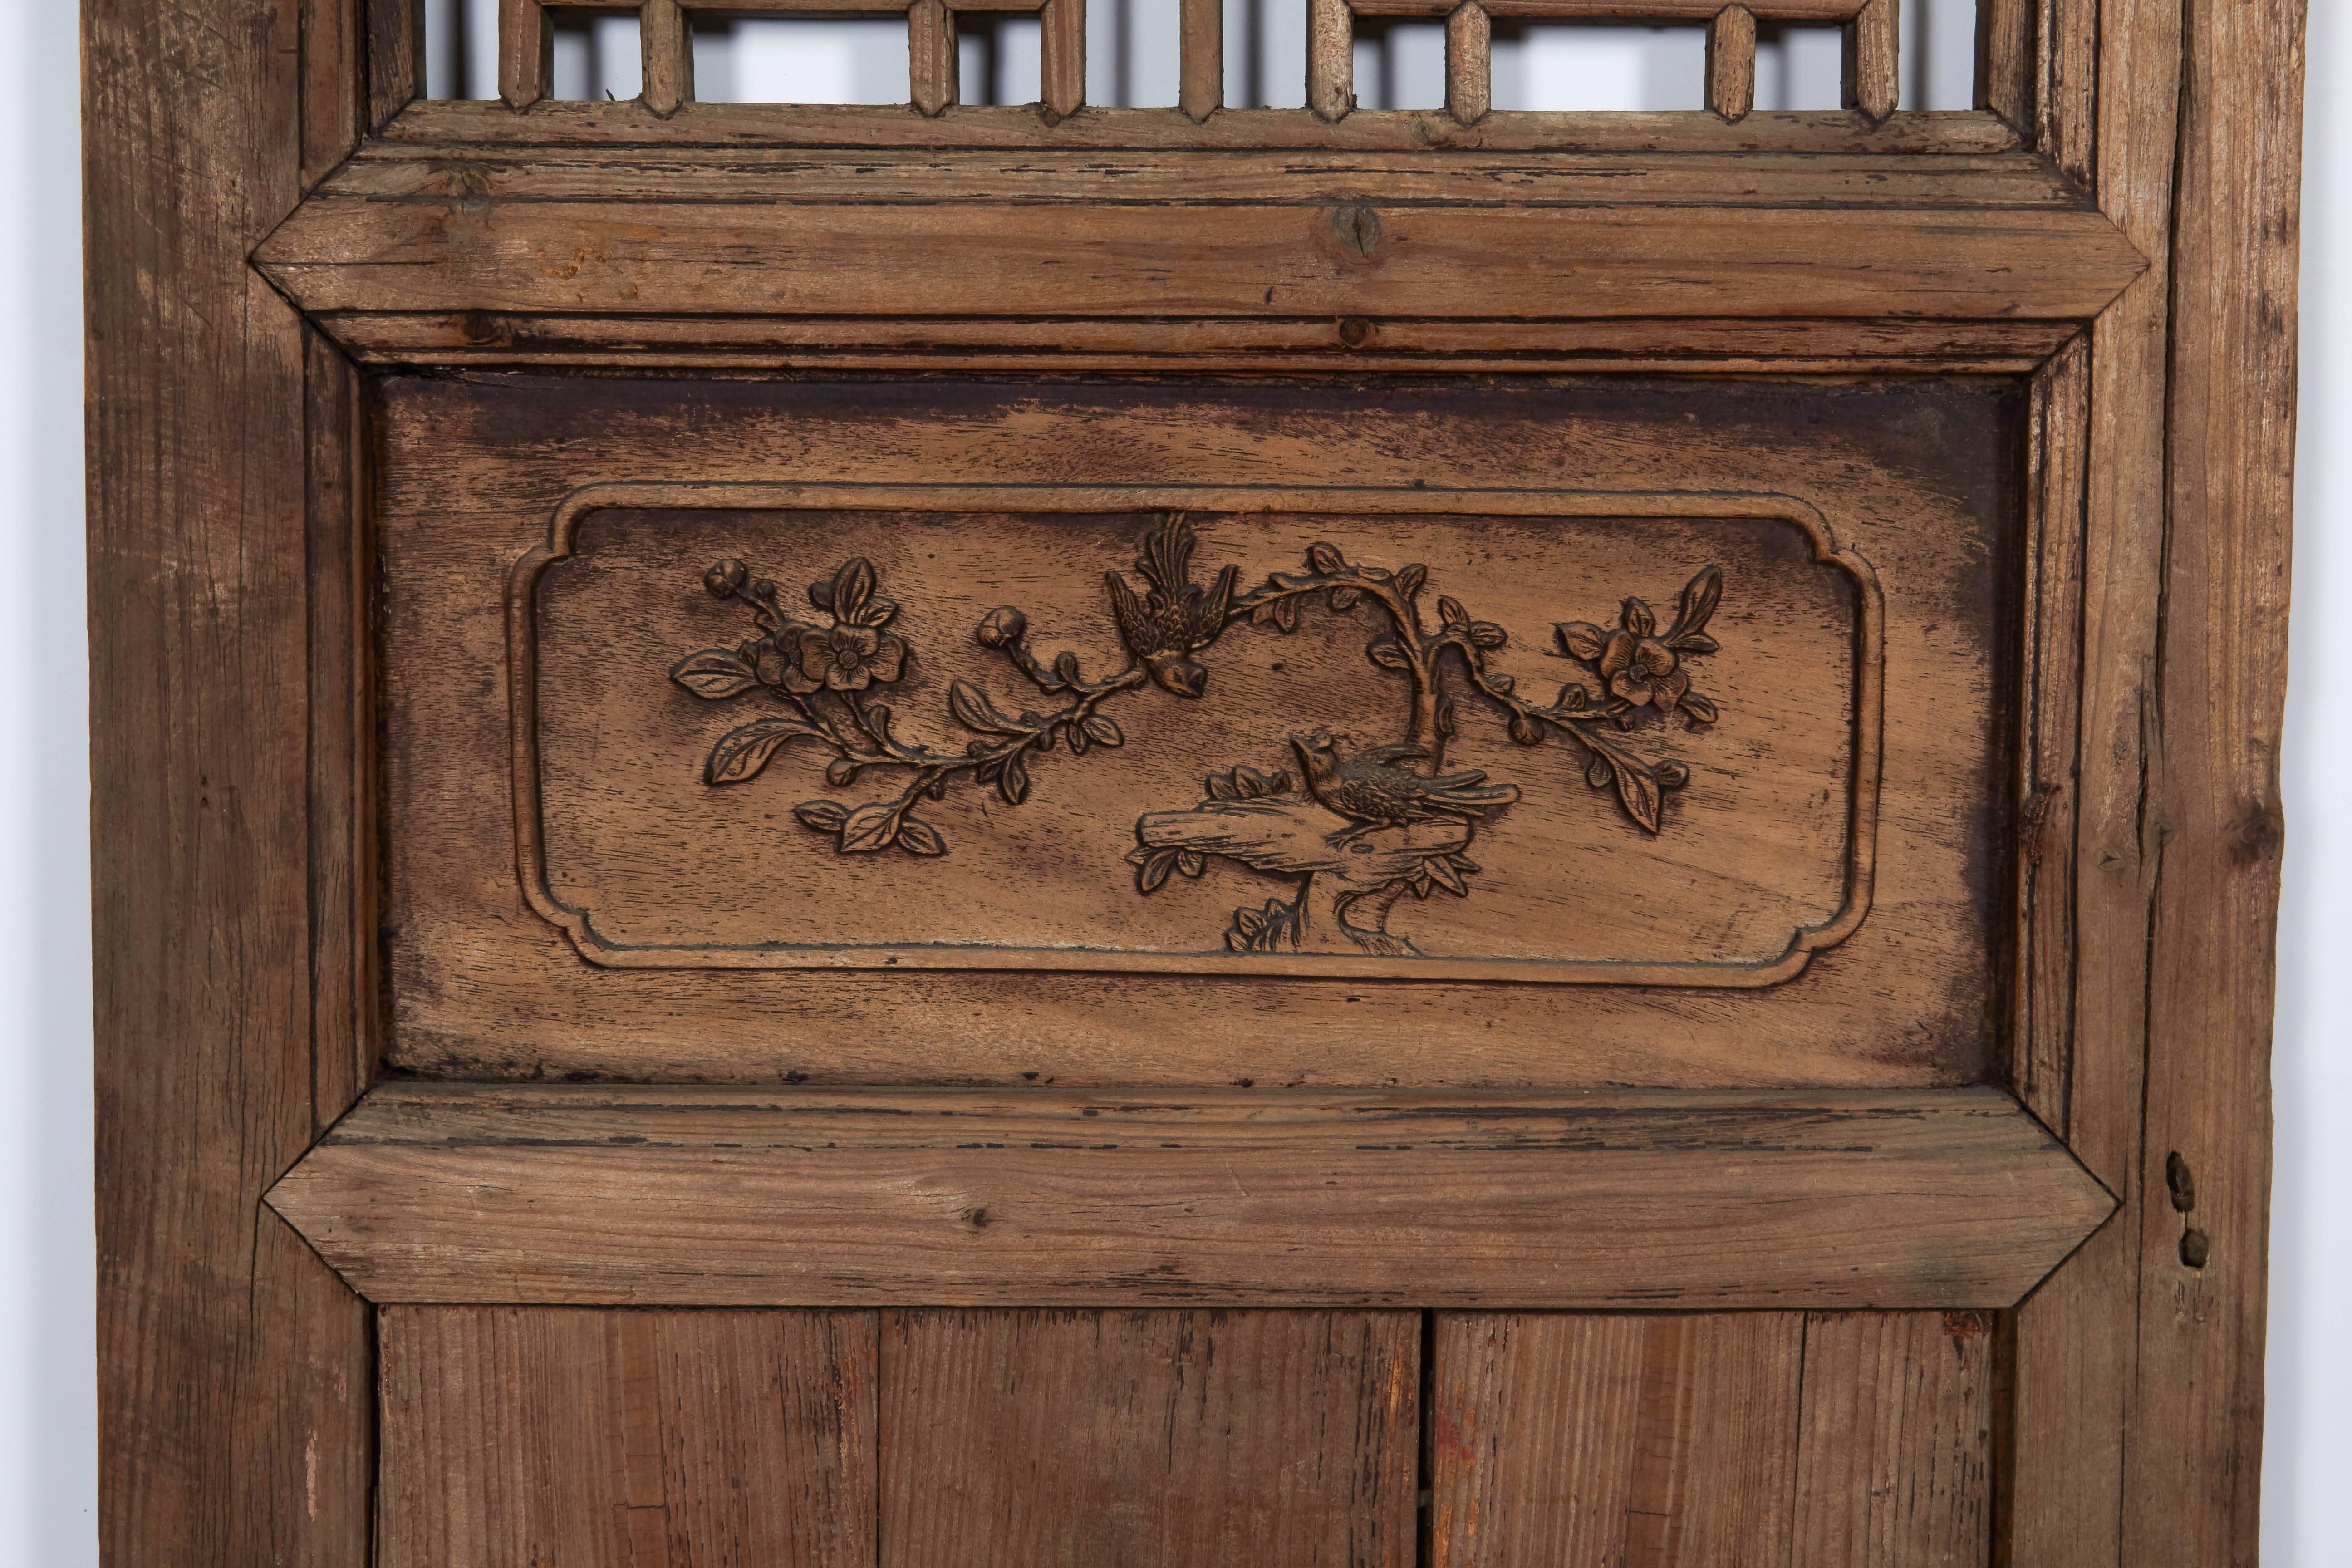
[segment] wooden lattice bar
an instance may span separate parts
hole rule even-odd
[[[1753,108],[1756,68],[1756,22],[1754,13],[1741,5],[1726,5],[1709,24],[1706,57],[1707,107],[1726,121],[1735,122],[1745,117]]]
[[[1753,109],[1758,21],[1842,26],[1845,32],[1843,104],[1875,125],[1895,111],[1899,85],[1898,0],[1770,0],[1761,6],[1720,4],[1720,0],[1307,0],[1307,106],[1323,121],[1336,122],[1354,111],[1353,47],[1355,18],[1444,20],[1446,29],[1446,111],[1456,123],[1475,125],[1491,111],[1493,20],[1703,23],[1707,26],[1706,109],[1728,122],[1739,121]],[[1086,0],[568,0],[552,7],[541,0],[500,0],[500,89],[508,107],[524,110],[551,96],[552,34],[549,10],[635,12],[644,56],[641,102],[655,116],[667,119],[693,99],[692,12],[835,16],[907,17],[911,102],[924,116],[938,116],[958,102],[955,16],[961,12],[1037,15],[1041,26],[1039,110],[1051,125],[1085,106]],[[1223,109],[1223,33],[1221,0],[1180,0],[1181,110],[1197,125]]]

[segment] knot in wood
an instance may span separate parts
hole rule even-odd
[[[1350,205],[1334,209],[1331,219],[1332,229],[1342,249],[1367,259],[1372,259],[1382,237],[1382,226],[1377,212],[1368,206]]]

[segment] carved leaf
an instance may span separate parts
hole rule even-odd
[[[754,668],[732,650],[712,648],[701,650],[677,661],[670,669],[670,678],[677,684],[705,700],[718,700],[736,696],[758,684]]]
[[[1019,805],[1026,797],[1031,784],[1025,764],[1020,756],[1016,755],[1006,760],[997,781],[1001,795],[1009,805]]]
[[[1669,645],[1688,651],[1702,651],[1685,640],[1703,633],[1721,597],[1721,574],[1718,567],[1710,566],[1698,573],[1683,590],[1678,615],[1668,638]],[[1707,639],[1709,646],[1704,651],[1714,651],[1713,640]]]
[[[1298,596],[1292,595],[1281,598],[1274,603],[1274,622],[1279,631],[1286,634],[1294,632],[1298,623],[1300,600]]]
[[[1165,848],[1156,850],[1139,849],[1129,856],[1137,865],[1136,882],[1139,893],[1149,895],[1165,882],[1175,865],[1180,851]]]
[[[1345,565],[1344,558],[1338,548],[1327,542],[1319,542],[1310,546],[1308,553],[1309,563],[1315,571],[1327,574],[1340,571]]]
[[[854,624],[866,624],[864,615],[876,584],[875,574],[869,562],[860,556],[845,563],[837,571],[830,585],[829,603],[826,606],[838,619]]]
[[[877,851],[894,842],[901,825],[889,804],[876,802],[858,807],[848,815],[840,831],[835,848],[839,853],[860,853]]]
[[[901,818],[898,838],[898,846],[911,854],[922,857],[936,857],[946,854],[947,846],[942,837],[930,825],[912,816]]]
[[[1483,649],[1492,649],[1504,647],[1507,640],[1507,635],[1504,628],[1493,623],[1475,622],[1469,624],[1467,636],[1474,646]]]
[[[1202,853],[1192,850],[1179,850],[1176,859],[1177,869],[1188,878],[1199,878],[1205,871],[1206,858]]]
[[[1424,862],[1424,871],[1435,883],[1456,896],[1466,896],[1468,889],[1466,884],[1446,857],[1436,855]]]
[[[768,717],[737,728],[716,742],[706,763],[706,781],[714,785],[745,781],[761,771],[782,743],[795,737],[823,738],[819,731],[800,721]]]
[[[1227,800],[1238,798],[1240,792],[1234,777],[1222,773],[1210,773],[1204,778],[1204,786],[1209,798],[1215,800]]]
[[[1590,786],[1597,789],[1608,786],[1613,774],[1613,769],[1606,756],[1596,753],[1589,763],[1586,775]]]
[[[898,605],[895,601],[877,595],[866,604],[861,612],[858,623],[872,627],[883,626],[898,613]]]
[[[1618,795],[1627,813],[1640,826],[1652,834],[1659,833],[1662,824],[1662,794],[1658,782],[1647,769],[1621,763],[1615,769]]]
[[[1098,712],[1087,715],[1083,723],[1087,735],[1095,743],[1108,747],[1118,747],[1123,743],[1123,733],[1118,724],[1110,718]]]
[[[1076,685],[1080,679],[1080,669],[1078,660],[1075,652],[1066,650],[1056,656],[1052,668],[1055,677],[1065,686]]]
[[[1718,719],[1718,712],[1715,704],[1711,700],[1695,693],[1685,693],[1682,699],[1680,706],[1689,714],[1693,721],[1702,723],[1713,723]]]
[[[1371,643],[1368,648],[1369,658],[1377,665],[1392,669],[1407,669],[1410,666],[1410,658],[1400,645],[1393,641],[1384,639]]]
[[[794,814],[807,827],[822,832],[837,832],[845,823],[849,815],[848,810],[835,801],[820,799],[803,803],[794,807]]]
[[[967,681],[958,679],[950,684],[949,703],[952,715],[966,727],[984,733],[1010,735],[1024,732],[999,711],[981,690]]]
[[[1426,580],[1427,571],[1425,564],[1414,563],[1402,568],[1395,576],[1394,584],[1401,596],[1409,599],[1420,592]]]
[[[1599,660],[1606,647],[1606,637],[1600,627],[1591,623],[1570,622],[1554,624],[1555,637],[1563,652],[1581,660],[1593,663]]]
[[[1516,682],[1515,678],[1507,672],[1496,672],[1487,677],[1487,684],[1498,694],[1508,695],[1515,689]]]
[[[1082,725],[1067,724],[1062,727],[1062,733],[1073,755],[1083,755],[1090,742]]]
[[[1437,602],[1441,620],[1449,627],[1468,621],[1467,612],[1458,601],[1447,596],[1440,596]]]
[[[1275,778],[1245,765],[1239,765],[1233,772],[1233,778],[1240,798],[1258,798],[1275,792]]]
[[[1338,613],[1345,613],[1351,610],[1361,598],[1361,590],[1352,585],[1334,585],[1329,594],[1330,609]]]

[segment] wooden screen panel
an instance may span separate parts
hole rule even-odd
[[[1985,1314],[1916,1312],[1619,1317],[1441,1313],[1435,1320],[1431,1447],[1433,1568],[1539,1563],[1565,1568],[1717,1564],[1782,1568],[1982,1563],[1990,1549],[1992,1338]]]
[[[1107,1568],[1111,1565],[1233,1563],[1402,1568],[1415,1562],[1421,1327],[1419,1313],[1155,1311],[1070,1312],[919,1310],[884,1314],[880,1333],[881,1562],[885,1568]]]
[[[570,1568],[739,1563],[772,1568],[860,1568],[874,1562],[875,1452],[874,1315],[864,1312],[630,1311],[391,1306],[382,1311],[379,1561],[383,1568]]]

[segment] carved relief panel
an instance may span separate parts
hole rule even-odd
[[[2000,477],[2015,408],[1997,389],[1724,389],[1705,437],[1684,429],[1686,399],[1589,382],[1420,392],[1371,408],[1321,392],[1058,388],[1050,416],[1008,387],[394,387],[383,538],[391,763],[395,1052],[479,1071],[630,1072],[1168,1081],[1965,1082],[1982,1060],[1997,956],[1990,848],[2003,819],[2001,584],[2017,558]],[[788,1010],[787,1036],[744,1046],[751,1021]]]

